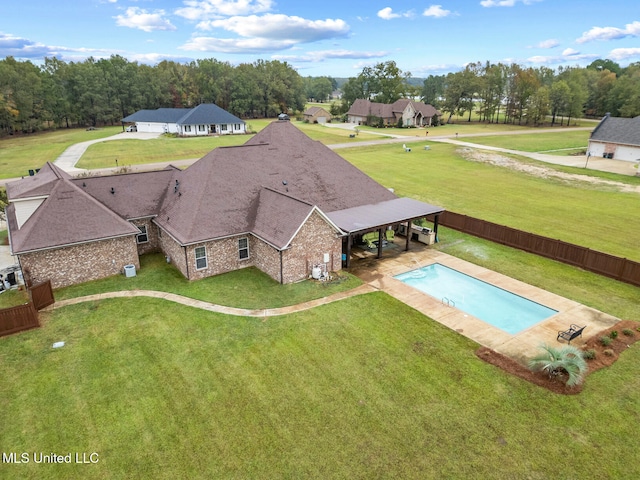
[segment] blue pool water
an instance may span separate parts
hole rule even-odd
[[[557,311],[440,264],[434,264],[401,274],[393,277],[411,286],[465,312],[510,334],[515,334],[557,313]]]

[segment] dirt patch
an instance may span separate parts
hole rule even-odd
[[[619,358],[620,354],[629,348],[640,339],[640,322],[624,320],[612,327],[599,333],[596,337],[592,337],[582,343],[573,341],[575,345],[585,351],[595,350],[595,358],[587,361],[589,369],[587,375],[603,368],[610,366]],[[479,358],[509,373],[555,393],[568,395],[579,394],[582,390],[582,384],[571,388],[565,385],[566,379],[561,377],[550,378],[547,374],[540,372],[533,372],[513,359],[498,353],[486,347],[482,347],[475,352]],[[617,337],[607,346],[602,345],[598,338],[609,334],[614,331],[618,332]],[[634,334],[630,337],[622,332],[626,329],[631,330]]]
[[[578,182],[584,182],[590,184],[614,189],[618,191],[630,193],[640,193],[640,186],[636,186],[586,175],[565,173],[547,167],[522,163],[504,155],[468,148],[459,148],[458,153],[466,160],[494,165],[525,173],[542,178],[553,178],[573,183]]]

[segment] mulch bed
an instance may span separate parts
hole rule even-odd
[[[618,359],[619,355],[640,339],[640,321],[623,320],[614,326],[583,342],[574,341],[573,345],[585,351],[592,350],[596,351],[596,358],[587,361],[589,369],[587,375],[602,368],[610,366]],[[480,347],[475,354],[481,359],[509,373],[555,393],[569,395],[579,394],[582,390],[582,384],[574,387],[566,387],[564,378],[560,377],[550,378],[545,372],[533,372],[513,359],[496,352],[486,347]],[[613,331],[618,331],[618,336],[607,346],[603,346],[599,341],[600,337],[607,335]],[[621,333],[625,328],[633,331],[633,336],[628,336]]]

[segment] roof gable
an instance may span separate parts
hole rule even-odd
[[[68,180],[60,180],[55,185],[47,198],[18,231],[15,225],[12,229],[12,249],[14,253],[24,253],[29,251],[46,249],[128,235],[133,235],[139,232],[136,227],[120,217]]]
[[[69,179],[72,177],[51,162],[47,162],[36,175],[24,178],[18,181],[10,182],[6,185],[8,200],[14,200],[49,195],[59,180],[64,179]]]
[[[176,123],[180,125],[214,124],[225,124],[244,123],[244,121],[221,108],[214,104],[201,104],[187,112],[183,117],[179,119]]]

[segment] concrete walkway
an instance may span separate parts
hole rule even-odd
[[[224,306],[171,293],[146,290],[137,290],[110,292],[58,301],[44,310],[50,310],[85,302],[97,301],[112,298],[121,298],[144,297],[158,298],[188,306],[213,312],[236,316],[253,317],[265,317],[285,315],[306,310],[356,296],[376,291],[375,287],[365,284],[348,291],[338,293],[328,296],[291,306],[268,309],[246,309]]]

